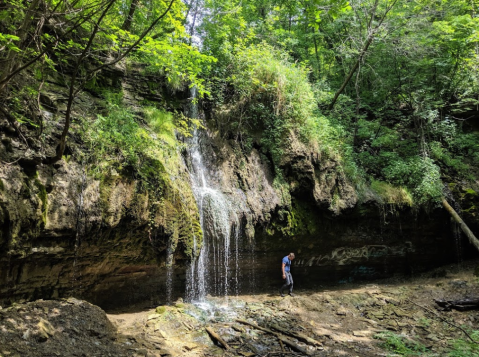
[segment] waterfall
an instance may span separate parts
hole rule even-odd
[[[190,161],[190,174],[193,191],[197,204],[200,216],[200,222],[203,234],[201,247],[198,253],[198,242],[200,237],[194,237],[194,251],[195,256],[188,271],[187,280],[187,299],[203,301],[207,294],[228,297],[232,292],[237,294],[239,285],[238,277],[239,271],[239,249],[240,227],[238,216],[233,204],[224,194],[212,178],[213,169],[209,169],[204,159],[200,143],[200,133],[197,128],[189,145],[188,154]],[[190,116],[196,119],[197,115],[196,105],[193,101]],[[196,98],[196,90],[192,87],[192,98]]]
[[[80,276],[77,276],[77,267],[78,261],[81,256],[81,239],[84,234],[86,229],[85,224],[85,214],[83,206],[84,202],[84,193],[86,186],[86,181],[87,175],[86,170],[82,162],[82,179],[78,199],[77,208],[76,227],[75,238],[74,255],[72,271],[71,289],[73,295],[79,287],[80,295],[82,291],[81,270],[80,268]],[[81,286],[77,287],[77,282],[79,282]]]
[[[167,248],[166,267],[167,272],[166,281],[166,295],[167,303],[170,304],[172,303],[173,281],[173,250],[171,246],[171,242],[169,242],[169,247]]]

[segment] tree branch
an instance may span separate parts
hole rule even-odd
[[[373,40],[375,36],[377,31],[378,31],[390,10],[391,10],[397,1],[398,0],[393,0],[392,4],[388,7],[383,15],[380,20],[377,26],[373,29],[370,28],[372,22],[375,15],[379,0],[376,0],[372,10],[371,16],[368,25],[368,36],[360,53],[355,63],[349,72],[343,83],[336,93],[331,103],[327,109],[332,110],[339,96],[344,90],[347,85],[355,72],[358,68],[369,47]]]

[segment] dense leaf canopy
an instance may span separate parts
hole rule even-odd
[[[93,91],[103,69],[121,65],[142,68],[142,74],[163,76],[173,91],[196,87],[201,97],[209,103],[222,131],[227,132],[248,152],[257,142],[265,153],[271,155],[277,176],[281,179],[280,158],[287,146],[289,136],[294,135],[323,154],[340,162],[340,167],[355,184],[359,192],[372,189],[385,203],[432,206],[444,195],[444,183],[456,179],[475,180],[479,162],[477,126],[479,99],[478,59],[479,53],[479,21],[477,0],[300,0],[131,0],[125,1],[5,0],[0,9],[0,82],[1,110],[21,136],[23,126],[43,126],[32,114],[38,109],[25,106],[21,98],[39,96],[46,76],[61,73],[70,92],[64,123],[64,128],[56,156],[45,161],[51,162],[62,158],[75,96],[86,88]],[[141,137],[110,138],[116,122],[100,116],[97,124],[109,144],[128,138],[125,160],[134,163],[151,144],[137,145]],[[173,129],[184,128],[185,122],[161,114],[165,151],[174,144]],[[40,85],[22,85],[20,78],[26,72],[33,74]],[[132,130],[142,133],[131,113],[124,112]],[[145,108],[145,118],[157,109],[163,114],[168,106],[153,109],[149,103]],[[121,105],[111,109],[117,114],[122,111]],[[142,125],[157,125],[147,119]]]

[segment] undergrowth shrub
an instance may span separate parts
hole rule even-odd
[[[287,54],[263,43],[245,48],[239,48],[231,57],[231,63],[227,67],[225,83],[221,85],[217,83],[216,88],[223,88],[214,94],[218,107],[217,114],[220,123],[227,123],[227,129],[240,143],[245,153],[251,150],[255,142],[261,145],[264,152],[271,154],[275,170],[277,186],[283,186],[282,172],[278,168],[285,151],[289,149],[292,142],[297,139],[325,156],[333,159],[339,163],[337,169],[354,173],[353,177],[359,177],[360,171],[352,161],[345,159],[352,151],[342,140],[345,132],[339,123],[332,123],[329,118],[319,112],[313,88],[308,80],[309,70],[305,65],[292,62]],[[348,167],[340,167],[348,161]]]
[[[383,176],[391,183],[400,186],[407,186],[411,191],[417,205],[425,205],[431,202],[437,202],[442,196],[443,185],[441,180],[440,171],[438,167],[433,160],[427,157],[422,157],[417,156],[405,159],[391,159],[385,166],[382,171]]]
[[[126,169],[145,177],[151,177],[152,170],[158,170],[158,166],[165,166],[166,172],[175,173],[178,169],[178,149],[182,144],[176,139],[176,131],[185,137],[191,135],[190,131],[191,125],[198,125],[198,121],[151,106],[142,107],[141,117],[123,103],[122,93],[105,92],[104,95],[107,106],[106,110],[107,114],[100,115],[91,123],[87,123],[83,134],[90,149],[88,160],[96,164],[96,170],[100,172],[109,167],[113,167],[118,170]],[[162,164],[151,166],[151,162],[159,161]]]
[[[307,124],[310,117],[314,115],[315,102],[312,90],[307,78],[308,72],[306,67],[290,62],[288,56],[266,44],[262,44],[239,49],[231,57],[231,63],[228,67],[224,86],[217,86],[223,88],[223,92],[215,94],[219,107],[217,113],[223,123],[228,123],[228,129],[240,142],[244,151],[250,151],[254,142],[259,142],[266,152],[270,153],[274,163],[278,165],[284,152],[287,139],[292,132],[299,134],[303,133],[302,128]]]
[[[396,334],[392,332],[383,332],[373,336],[377,339],[379,339],[382,341],[380,345],[384,348],[401,356],[419,356],[423,355],[426,351],[426,347],[420,343],[409,338],[403,335]]]
[[[464,161],[464,157],[460,155],[453,156],[446,148],[444,148],[440,142],[433,142],[428,146],[430,147],[431,155],[436,161],[442,162],[447,169],[453,170],[463,177],[473,178],[469,172],[470,166]]]
[[[315,104],[313,93],[307,77],[308,71],[306,67],[300,64],[298,65],[290,62],[288,57],[283,53],[266,44],[245,48],[237,52],[233,62],[233,70],[229,78],[230,83],[234,86],[241,99],[253,102],[261,102],[272,109],[275,116],[282,119],[281,125],[285,128],[293,128],[298,125],[304,124],[313,111]]]
[[[88,143],[90,144],[90,160],[97,163],[96,168],[98,172],[107,167],[112,166],[119,170],[130,169],[140,174],[147,173],[143,164],[149,157],[154,157],[156,151],[161,148],[160,141],[155,141],[151,136],[151,131],[146,127],[139,124],[131,110],[122,104],[122,93],[117,93],[107,92],[104,94],[107,105],[107,115],[98,115],[96,120],[89,126],[86,134]],[[163,136],[169,137],[168,132],[172,129],[168,126],[157,126]],[[152,109],[150,109],[150,117],[152,117]],[[152,121],[157,120],[153,117]]]
[[[449,357],[474,357],[479,355],[479,344],[468,339],[456,339],[451,342],[451,349],[448,354]],[[470,335],[474,341],[479,341],[479,330],[474,330]]]

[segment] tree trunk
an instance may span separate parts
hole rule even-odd
[[[314,45],[315,47],[315,55],[317,63],[317,67],[318,77],[319,79],[320,71],[320,60],[318,52],[318,47],[316,38],[316,34],[314,28],[314,26],[312,29]]]
[[[369,35],[365,44],[362,50],[361,51],[359,56],[354,65],[351,69],[340,88],[335,94],[335,95],[328,109],[331,110],[334,106],[339,96],[343,91],[355,72],[358,68],[372,41],[374,37],[374,32]]]
[[[61,136],[59,144],[56,150],[56,154],[54,157],[45,159],[45,163],[49,164],[58,161],[62,158],[66,145],[66,137],[69,131],[71,120],[71,114],[76,92],[75,90],[75,86],[80,67],[84,58],[86,58],[90,48],[96,35],[99,30],[101,22],[115,2],[117,0],[110,0],[97,21],[91,34],[87,44],[78,59],[71,77],[69,92],[69,97],[65,117],[65,122],[63,130]]]
[[[199,4],[198,5],[198,0],[197,0],[195,6],[195,8],[192,22],[190,28],[190,45],[191,45],[193,41],[193,37],[195,30],[196,20],[198,12],[198,8]]]
[[[95,26],[88,43],[80,56],[78,60],[70,82],[69,100],[68,101],[64,127],[56,153],[55,157],[49,157],[44,160],[44,164],[51,164],[60,160],[64,152],[66,145],[66,137],[68,133],[71,119],[71,111],[75,95],[77,94],[82,87],[84,82],[79,85],[77,90],[74,88],[81,63],[87,54],[99,28],[99,26],[104,17],[116,0],[111,0],[101,15]],[[144,38],[152,29],[170,10],[173,4],[177,0],[171,0],[165,12],[153,21],[150,25],[126,51],[116,59],[110,62],[105,63],[94,69],[90,72],[93,74],[105,67],[112,65],[116,63],[128,55]]]
[[[470,243],[479,251],[479,241],[475,236],[473,233],[465,223],[460,217],[456,211],[451,207],[444,197],[442,200],[443,205],[446,209],[451,215],[456,222],[457,222],[461,229],[468,238]]]
[[[306,349],[298,345],[280,333],[275,332],[266,328],[256,325],[245,320],[237,319],[236,321],[240,323],[248,325],[254,328],[271,334],[277,337],[279,341],[286,344],[287,345],[291,348],[297,351],[307,355],[311,355],[311,353]],[[316,345],[316,343],[313,344]]]
[[[271,326],[272,328],[281,332],[284,334],[288,335],[302,341],[314,346],[322,346],[322,343],[303,334],[299,332],[292,332],[284,329],[277,325],[273,324]]]
[[[440,300],[434,299],[434,300],[437,304],[445,309],[445,310],[450,311],[451,309],[455,309],[459,311],[464,311],[476,309],[479,309],[479,298],[469,298],[471,299],[449,300]]]
[[[137,7],[139,0],[132,0],[130,7],[129,12],[121,28],[121,29],[126,31],[130,31],[133,20],[133,17]]]

